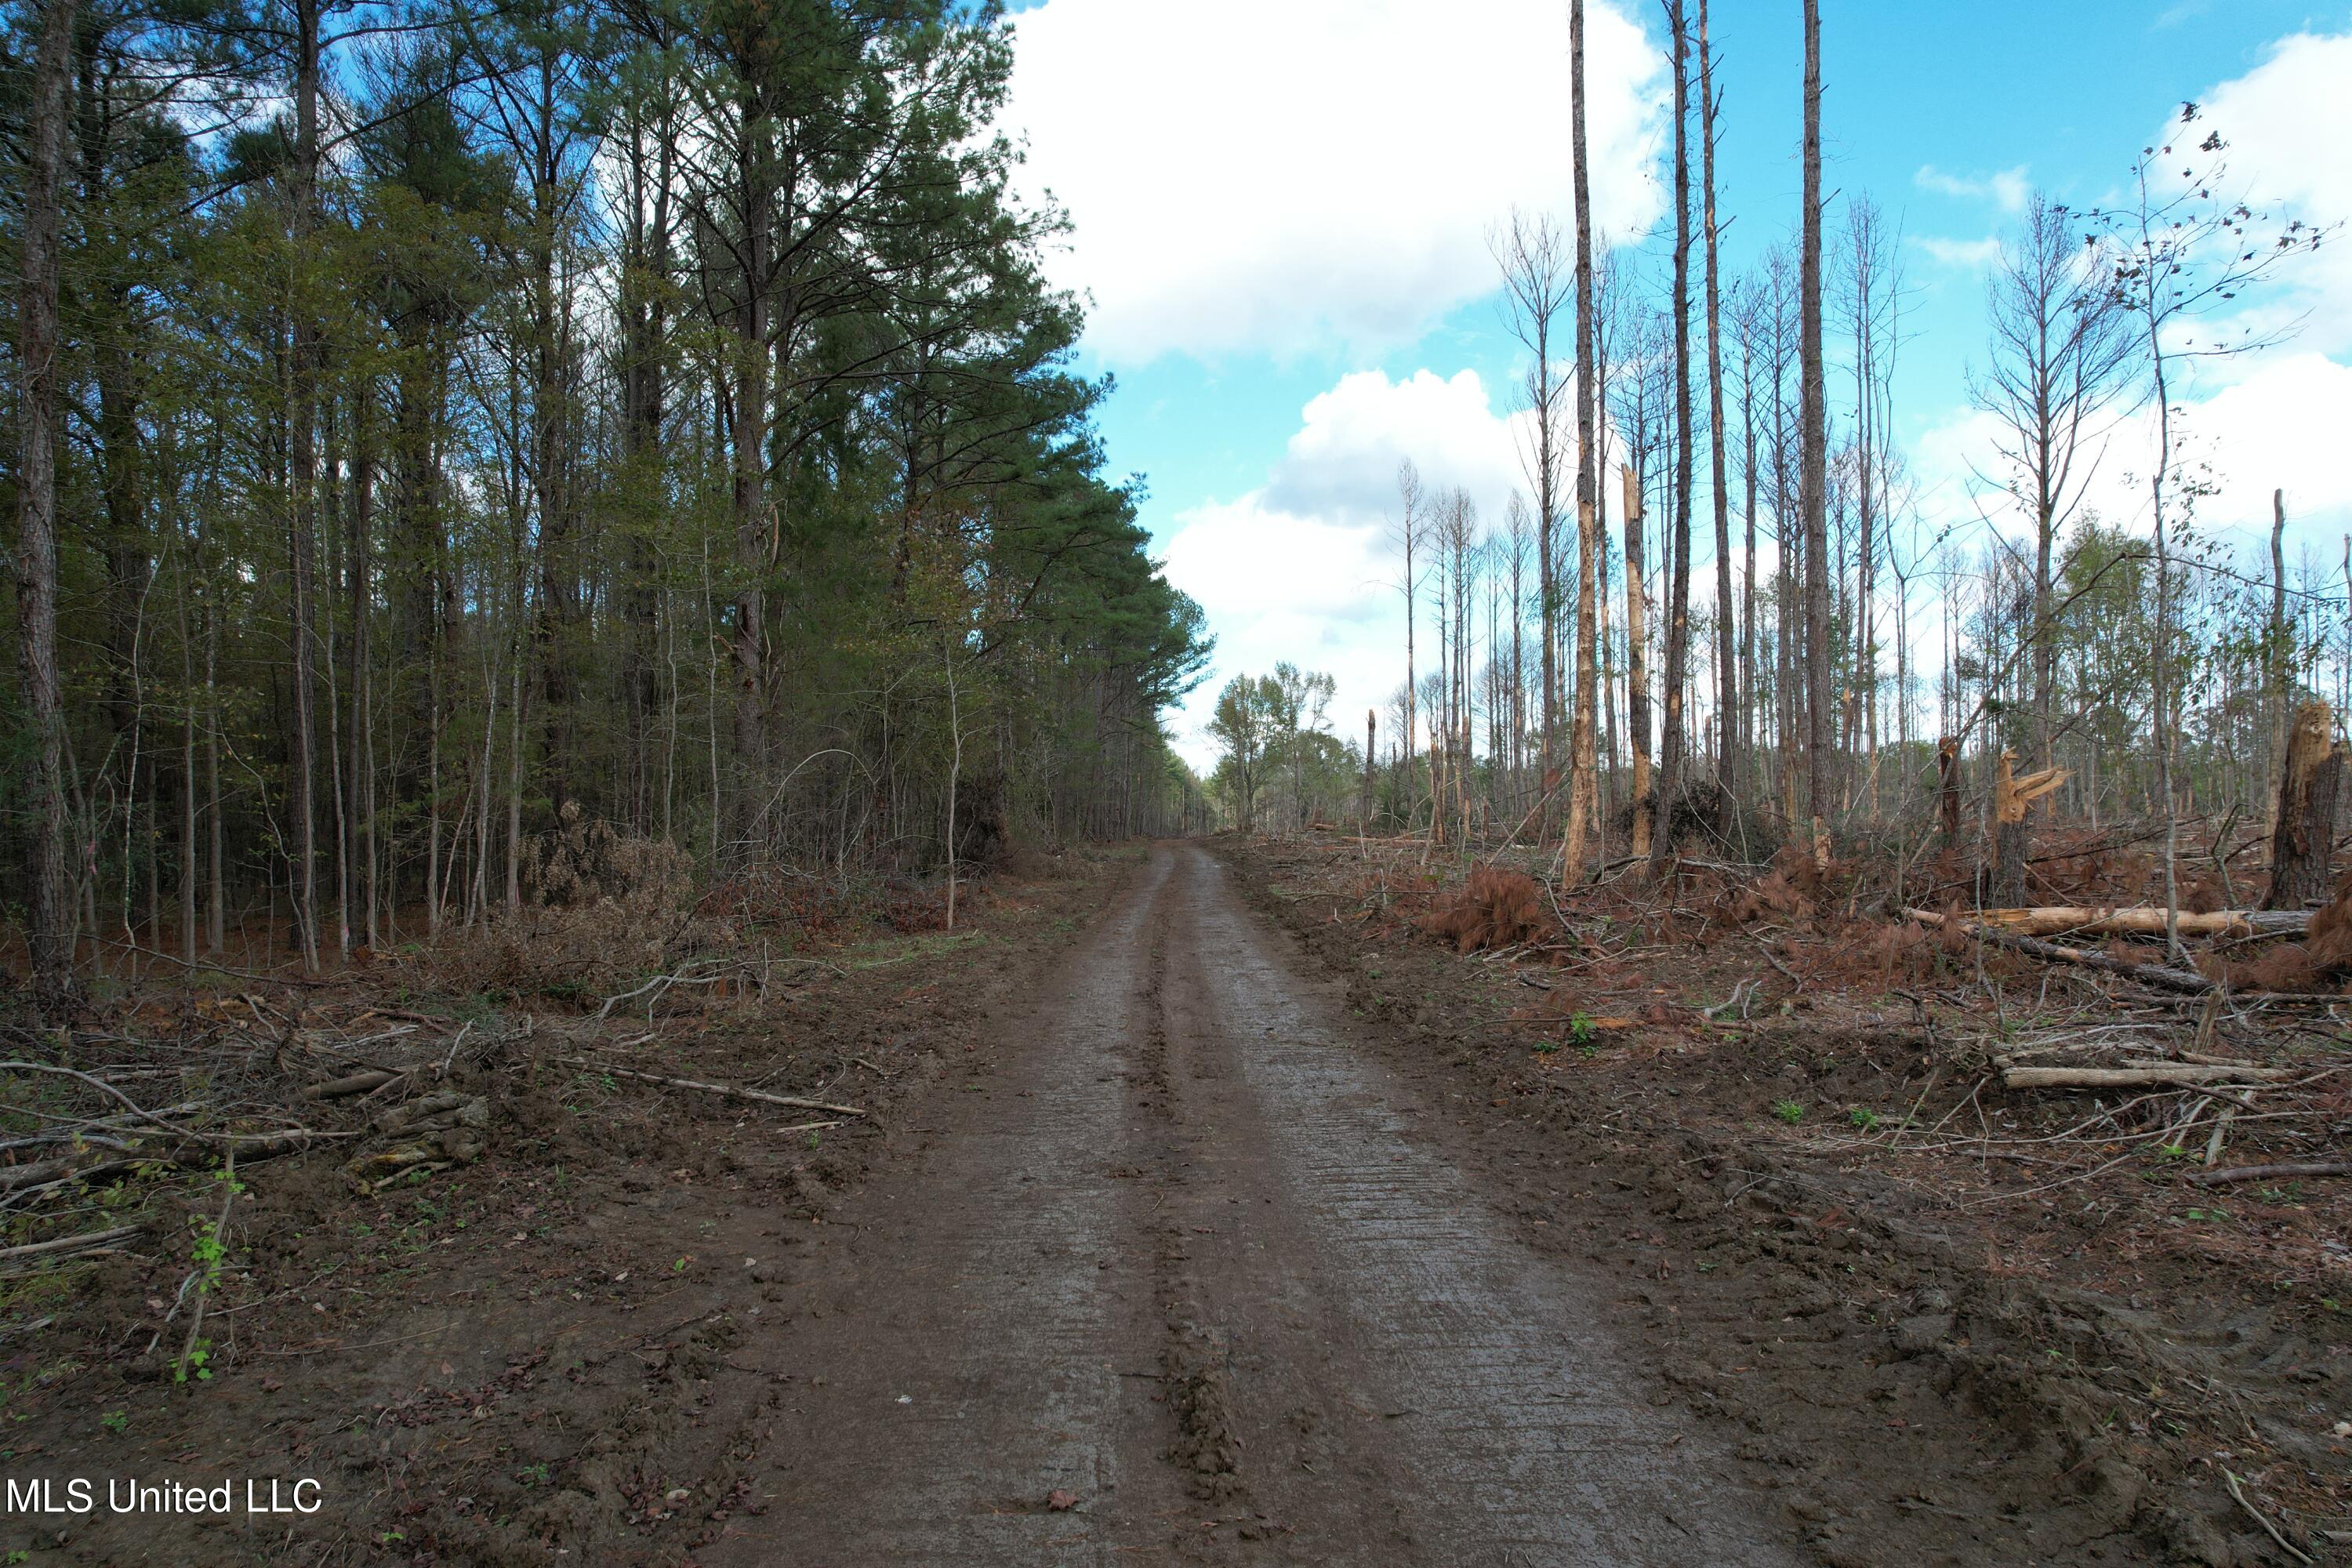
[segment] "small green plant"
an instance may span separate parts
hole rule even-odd
[[[128,1411],[119,1409],[100,1415],[100,1424],[107,1431],[119,1435],[126,1430],[129,1424]]]
[[[1771,1115],[1786,1123],[1793,1125],[1801,1121],[1806,1112],[1803,1104],[1792,1100],[1782,1100],[1775,1102],[1771,1108]]]
[[[551,1466],[544,1461],[526,1466],[517,1472],[517,1480],[525,1488],[546,1486],[551,1479]]]
[[[1875,1112],[1866,1108],[1855,1107],[1849,1111],[1849,1121],[1856,1128],[1866,1132],[1874,1131],[1880,1124],[1880,1118]]]
[[[1570,1018],[1569,1024],[1569,1033],[1570,1040],[1580,1047],[1591,1045],[1597,1037],[1597,1022],[1588,1014],[1579,1009]]]
[[[674,1262],[673,1268],[674,1273],[683,1273],[688,1266],[688,1259],[684,1257],[680,1257]]]
[[[1560,1047],[1559,1043],[1547,1038],[1538,1038],[1534,1044],[1532,1048],[1538,1055],[1548,1056],[1557,1053]]]

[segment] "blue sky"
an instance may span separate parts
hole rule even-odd
[[[1005,125],[1029,141],[1029,180],[1055,191],[1076,226],[1055,277],[1095,296],[1087,366],[1118,377],[1100,421],[1113,468],[1147,477],[1147,520],[1173,580],[1203,601],[1222,644],[1214,679],[1173,722],[1181,748],[1199,761],[1211,754],[1196,730],[1216,683],[1283,657],[1337,674],[1343,731],[1402,679],[1401,614],[1380,509],[1399,456],[1470,489],[1492,520],[1518,474],[1508,416],[1517,350],[1498,321],[1485,235],[1514,205],[1567,214],[1565,1],[1202,0],[1173,8],[1118,0],[1047,0],[1016,7],[1017,81]],[[1965,403],[1966,367],[1982,355],[1986,252],[2031,186],[2078,205],[2108,196],[2185,98],[2212,105],[2239,183],[2284,213],[2326,223],[2352,215],[2352,117],[2340,83],[2352,77],[2352,8],[2250,0],[1896,5],[1823,0],[1826,186],[1834,198],[1867,192],[1902,228],[1907,295],[1896,416],[1929,511],[1973,511],[1966,475],[1984,446]],[[2270,485],[2286,483],[2297,535],[2314,548],[2352,527],[2352,477],[2328,469],[2352,411],[2352,257],[2336,252],[2300,269],[2280,298],[2311,318],[2297,341],[2192,387],[2226,489],[2208,514],[2217,527],[2267,515]],[[1737,272],[1797,218],[1800,46],[1796,5],[1725,2],[1715,17],[1724,107],[1720,155],[1727,269]],[[1589,21],[1595,206],[1619,243],[1657,254],[1666,81],[1658,6],[1593,4]]]

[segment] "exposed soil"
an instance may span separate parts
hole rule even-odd
[[[1864,922],[1777,937],[1690,909],[1633,930],[1566,967],[1517,968],[1508,951],[1456,952],[1493,925],[1496,900],[1391,900],[1387,889],[1422,880],[1411,855],[1370,879],[1364,846],[1217,843],[1255,907],[1346,979],[1353,1036],[1414,1089],[1446,1101],[1457,1131],[1453,1154],[1518,1222],[1523,1244],[1607,1268],[1621,1281],[1633,1349],[1687,1408],[1740,1431],[1738,1455],[1826,1563],[2294,1562],[2228,1489],[2229,1474],[2310,1561],[2344,1561],[2352,1521],[2352,1268],[2340,1183],[2193,1189],[2153,1144],[2095,1144],[2083,1170],[2058,1142],[2042,1156],[1954,1157],[1886,1127],[2053,1129],[2089,1113],[2082,1096],[2005,1095],[1936,978],[1968,963],[1939,954],[1900,965],[1888,951],[1904,934]],[[2219,1042],[2229,1050],[2341,1053],[2339,1026],[2323,1016],[2257,1026]],[[2042,975],[2021,963],[2024,1002]],[[2309,1148],[2242,1156],[2309,1158]],[[1755,1005],[1705,1015],[1735,995]]]
[[[1551,1052],[1516,1014],[1547,980],[1358,912],[1338,856],[1220,842],[1130,852],[985,899],[969,937],[907,937],[802,987],[709,1010],[654,1058],[616,1030],[610,1061],[871,1110],[870,1121],[784,1132],[814,1114],[663,1089],[532,1056],[473,1069],[499,1082],[486,1159],[357,1198],[328,1156],[257,1165],[237,1215],[211,1380],[177,1385],[141,1355],[186,1259],[127,1254],[89,1268],[50,1327],[13,1345],[9,1476],[101,1479],[95,1513],[0,1521],[0,1545],[38,1563],[2082,1563],[2291,1562],[2226,1489],[2225,1469],[2315,1559],[2328,1561],[2352,1399],[2344,1317],[2205,1250],[2119,1249],[2078,1192],[1969,1208],[2025,1172],[1945,1190],[1903,1168],[1822,1152],[1769,1113],[1783,1101],[1839,1108],[1921,1093],[1920,1025],[1793,1008],[1751,1026],[1706,1024],[1678,987],[1717,988],[1704,957],[1644,976],[1650,1009]],[[325,1507],[306,1516],[111,1516],[104,1478],[318,1479]],[[2341,1269],[2340,1214],[2280,1219],[2321,1270]]]

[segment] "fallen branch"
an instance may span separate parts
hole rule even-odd
[[[2273,1521],[2260,1511],[2245,1495],[2239,1477],[2225,1468],[2223,1473],[2231,1495],[2249,1515],[2254,1519],[2280,1547],[2300,1563],[2310,1565],[2314,1562],[2312,1558],[2291,1544]]]
[[[2289,1069],[2227,1067],[2184,1063],[2152,1066],[2109,1068],[2009,1068],[2002,1074],[2003,1088],[2012,1089],[2052,1088],[2087,1089],[2145,1087],[2150,1085],[2200,1087],[2210,1085],[2278,1081],[2295,1076]]]
[[[56,1065],[21,1061],[0,1061],[0,1071],[18,1071],[46,1073],[75,1079],[97,1089],[122,1104],[140,1119],[190,1139],[217,1142],[207,1135],[197,1133],[139,1105],[111,1085],[87,1073]]]
[[[871,1114],[865,1110],[807,1099],[777,1095],[719,1084],[664,1076],[623,1068],[588,1058],[566,1058],[558,1059],[563,1063],[594,1069],[615,1076],[672,1087],[802,1110],[820,1110],[835,1114],[865,1118]]]
[[[2189,1182],[2201,1186],[2211,1186],[2250,1181],[2307,1176],[2352,1176],[2352,1162],[2292,1162],[2196,1172],[2189,1177]]]
[[[74,1252],[100,1247],[138,1234],[145,1227],[140,1224],[27,1244],[0,1248],[0,1261]]]

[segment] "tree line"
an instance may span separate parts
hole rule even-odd
[[[1160,831],[1200,812],[1198,786],[1164,742],[1160,712],[1197,680],[1208,649],[1199,608],[1159,577],[1137,519],[1139,489],[1108,474],[1092,418],[1108,386],[1073,369],[1082,309],[1039,270],[1063,218],[1012,194],[1015,151],[992,122],[1004,101],[1012,41],[995,5],[927,0],[432,0],[413,6],[324,0],[22,0],[8,15],[0,106],[13,179],[0,230],[10,268],[15,678],[6,685],[5,887],[42,996],[68,1000],[91,966],[163,951],[190,963],[256,930],[315,966],[514,910],[526,897],[532,837],[580,815],[685,847],[714,879],[779,865],[926,872],[1026,833],[1045,838]]]
[[[2263,287],[2325,237],[2301,222],[2276,222],[2233,196],[2225,141],[2192,103],[2130,165],[2116,204],[2074,210],[2036,193],[1988,269],[1985,343],[1966,391],[1996,437],[1966,496],[1927,494],[1896,438],[1895,374],[1909,295],[1898,226],[1866,192],[1827,205],[1821,184],[1821,26],[1814,0],[1802,5],[1802,198],[1792,233],[1737,274],[1724,266],[1717,159],[1725,108],[1706,0],[1661,0],[1672,82],[1667,222],[1650,244],[1617,246],[1594,233],[1583,171],[1582,0],[1571,0],[1568,89],[1577,162],[1571,220],[1515,212],[1494,237],[1504,319],[1524,354],[1517,396],[1525,482],[1498,521],[1403,464],[1391,515],[1408,679],[1359,742],[1339,739],[1306,820],[1349,818],[1446,841],[1523,837],[1585,868],[1611,849],[1656,864],[1694,837],[1710,852],[1754,860],[1791,841],[1814,853],[1937,807],[1948,764],[1989,813],[2004,757],[2061,777],[2041,812],[2160,823],[2170,887],[2181,819],[2201,814],[2261,826],[2299,707],[2352,696],[2352,565],[2284,560],[2285,497],[2275,497],[2271,559],[2249,563],[2198,525],[2216,490],[2178,398],[2192,363],[2271,346],[2285,334],[2240,324]],[[2100,476],[2135,475],[2137,512],[2117,512]],[[2022,890],[2018,834],[1997,872],[2012,902]],[[1712,547],[1711,593],[1695,589],[1693,533]],[[1221,729],[1227,759],[1213,782],[1230,801],[1237,754]]]

